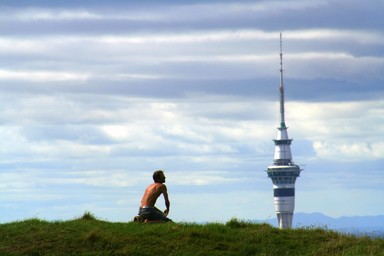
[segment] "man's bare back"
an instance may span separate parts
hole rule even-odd
[[[164,194],[164,198],[168,198],[167,191],[167,189],[165,185],[160,183],[153,183],[147,187],[141,201],[141,207],[149,206],[154,207],[158,197],[163,193]]]

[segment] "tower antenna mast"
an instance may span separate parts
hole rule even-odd
[[[285,114],[284,97],[284,91],[283,72],[283,61],[282,42],[282,34],[280,31],[280,88],[279,86],[280,94],[280,128],[285,128]]]

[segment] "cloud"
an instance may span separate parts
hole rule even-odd
[[[362,45],[382,45],[383,35],[380,31],[375,31],[344,29],[318,29],[314,29],[302,30],[289,30],[284,32],[284,37],[288,40],[316,40],[315,42],[329,43],[330,42],[338,42],[343,41],[348,43],[353,42],[358,43]]]
[[[289,102],[287,108],[288,124],[293,123],[295,127],[293,128],[299,138],[305,138],[313,142],[313,147],[318,158],[323,159],[346,161],[359,161],[369,159],[383,159],[382,140],[380,134],[382,131],[383,119],[379,117],[383,111],[383,102],[379,100],[377,101],[335,102],[324,103],[296,102]]]
[[[82,10],[84,11],[78,10],[61,10],[39,9],[28,9],[20,12],[15,12],[11,17],[7,17],[7,19],[15,17],[14,18],[17,20],[25,22],[42,21],[57,21],[78,20],[95,20],[102,19],[102,16],[88,11]]]
[[[375,142],[369,143],[365,142],[361,142],[355,143],[335,140],[331,142],[327,141],[315,141],[313,145],[317,155],[321,158],[326,159],[342,159],[352,161],[359,161],[367,159],[383,159],[384,147],[384,141]]]
[[[196,171],[187,173],[185,172],[172,172],[172,179],[174,179],[173,184],[180,186],[205,186],[223,184],[228,184],[239,183],[241,180],[241,178],[235,177],[227,177],[228,173],[217,171],[212,171],[207,170],[203,171]]]
[[[288,2],[280,1],[261,2],[257,3],[250,2],[226,3],[217,2],[209,3],[194,1],[190,3],[174,4],[168,1],[160,5],[152,4],[152,8],[143,8],[146,6],[135,3],[132,7],[132,3],[125,3],[125,8],[120,8],[112,12],[110,6],[114,3],[109,3],[108,7],[100,7],[98,4],[85,7],[78,7],[74,9],[69,9],[61,7],[45,8],[41,7],[27,8],[21,11],[12,9],[12,12],[6,16],[7,20],[14,19],[26,22],[31,21],[42,21],[92,20],[136,20],[166,21],[170,22],[181,21],[190,21],[194,22],[197,21],[190,16],[182,15],[189,12],[199,13],[201,19],[206,20],[210,20],[224,16],[232,18],[237,17],[242,14],[259,14],[270,13],[271,9],[279,12],[287,10],[298,10],[312,8],[324,5],[323,3],[315,1],[292,1]],[[94,11],[86,11],[87,7]],[[129,10],[134,7],[136,12]]]
[[[340,53],[329,53],[322,52],[318,53],[307,53],[288,55],[285,57],[289,60],[286,65],[296,67],[288,72],[288,77],[307,79],[314,79],[318,78],[333,79],[342,79],[348,81],[356,81],[362,79],[367,79],[380,78],[380,71],[384,66],[384,58],[372,56],[353,56],[349,54],[338,52]]]
[[[86,80],[88,76],[85,74],[71,73],[63,72],[41,71],[18,71],[0,70],[0,79],[7,80],[19,81],[38,82],[53,82],[72,81],[76,81],[80,82]]]
[[[352,137],[356,140],[362,140],[377,141],[377,135],[382,131],[381,124],[384,120],[379,117],[383,111],[383,102],[380,100],[372,101],[338,102],[325,102],[321,103],[301,102],[292,102],[288,103],[288,115],[291,120],[299,130],[304,131],[308,138],[315,139],[339,139]]]
[[[258,45],[263,45],[267,42],[277,41],[278,33],[255,30],[242,30],[238,31],[211,31],[205,32],[152,34],[140,33],[127,36],[117,35],[83,36],[79,37],[67,36],[53,36],[44,38],[43,43],[41,38],[26,38],[22,39],[4,38],[0,43],[4,51],[10,58],[24,54],[26,59],[27,68],[17,67],[18,71],[5,70],[1,71],[3,79],[49,81],[82,81],[91,79],[96,80],[117,81],[142,80],[155,82],[166,79],[196,79],[197,72],[199,80],[210,79],[262,79],[268,77],[273,77],[278,61],[276,52],[278,45],[273,49],[268,47],[269,52],[256,51]],[[304,79],[320,78],[325,79],[337,79],[343,81],[356,81],[362,77],[369,79],[379,78],[384,62],[380,56],[362,55],[347,49],[332,52],[328,51],[314,51],[307,43],[305,47],[301,47],[301,52],[296,52],[296,46],[291,47],[284,55],[287,78]],[[361,38],[371,38],[370,43],[380,45],[382,34],[371,32],[369,37],[365,31],[344,31],[339,32],[331,30],[320,31],[314,30],[286,32],[288,45],[290,36],[302,46],[301,40],[314,40],[314,44],[319,44],[317,35],[321,35],[322,40],[331,40],[338,44],[344,41],[360,43]],[[240,44],[244,45],[240,54],[236,46]],[[338,33],[342,33],[342,39],[333,36]],[[222,50],[209,51],[210,47],[215,47]],[[54,63],[50,60],[55,57]]]

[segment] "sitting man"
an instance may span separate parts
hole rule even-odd
[[[147,187],[142,198],[141,203],[139,210],[139,218],[135,218],[135,221],[143,222],[144,221],[172,221],[167,217],[169,212],[170,204],[167,191],[167,187],[162,183],[165,183],[165,176],[163,171],[159,170],[154,172],[153,177],[154,183]],[[164,213],[155,207],[155,204],[158,198],[162,194],[163,194],[165,202],[166,209]]]

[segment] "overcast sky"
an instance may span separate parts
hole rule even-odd
[[[332,0],[252,1],[103,1],[1,0],[0,8],[0,223],[34,217],[50,220],[65,220],[78,217],[88,210],[101,219],[112,221],[129,221],[136,215],[144,189],[152,182],[152,172],[160,168],[165,171],[171,204],[170,219],[187,222],[226,221],[231,218],[264,220],[275,218],[272,183],[265,171],[273,162],[274,144],[279,118],[279,33],[283,32],[284,65],[286,93],[286,122],[289,134],[294,139],[291,147],[294,161],[304,169],[296,183],[296,212],[320,212],[332,217],[384,214],[382,199],[384,195],[384,76],[384,1]],[[164,201],[160,197],[156,205],[164,210]]]

